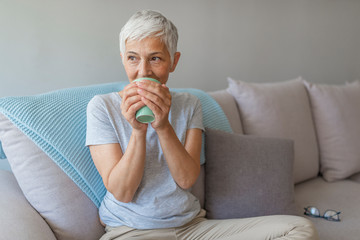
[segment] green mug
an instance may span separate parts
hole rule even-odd
[[[144,106],[137,111],[135,116],[137,121],[141,122],[142,123],[150,123],[154,121],[155,120],[155,116],[151,109],[149,107],[145,106]],[[139,78],[133,81],[134,82],[145,80],[148,80],[161,84],[158,80],[151,78]]]

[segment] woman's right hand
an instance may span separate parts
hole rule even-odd
[[[145,131],[147,130],[148,124],[141,123],[136,120],[135,115],[138,110],[145,105],[141,100],[141,96],[138,93],[138,86],[134,83],[129,83],[121,92],[120,90],[119,94],[122,99],[120,107],[123,115],[130,124],[132,126],[133,130]]]

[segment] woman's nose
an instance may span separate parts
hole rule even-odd
[[[152,71],[151,72],[151,67],[149,62],[145,60],[142,60],[140,64],[139,65],[138,74],[144,77],[149,76],[151,75]]]

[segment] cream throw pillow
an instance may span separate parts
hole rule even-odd
[[[58,240],[78,240],[80,239],[93,240],[99,239],[104,233],[104,229],[100,223],[97,208],[93,203],[60,168],[56,165],[54,161],[50,158],[29,138],[8,120],[5,116],[0,113],[0,138],[5,153],[10,164],[15,177],[24,195],[28,201],[44,219],[48,224]]]
[[[320,154],[321,171],[326,181],[333,181],[347,178],[356,173],[360,172],[360,86],[359,82],[355,82],[344,85],[336,85],[314,84],[305,81],[310,97],[318,138]]]
[[[228,90],[236,99],[239,109],[243,126],[244,133],[266,137],[285,138],[294,140],[295,147],[294,170],[294,182],[298,183],[317,176],[319,171],[319,166],[318,151],[316,137],[308,96],[301,78],[284,82],[268,83],[249,83],[228,78],[229,86]]]

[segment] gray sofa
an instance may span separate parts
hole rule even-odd
[[[291,188],[274,188],[262,194],[267,198],[269,193],[276,201],[272,203],[253,199],[245,199],[253,203],[260,202],[259,209],[278,208],[274,211],[264,212],[262,215],[290,213],[288,208],[281,209],[281,202],[292,203],[293,214],[309,218],[316,226],[321,239],[360,239],[360,154],[356,155],[360,141],[356,126],[347,146],[354,147],[345,149],[339,162],[324,160],[330,150],[342,151],[333,147],[323,146],[330,137],[322,132],[324,126],[332,128],[331,121],[335,118],[321,117],[321,107],[326,106],[326,113],[346,116],[334,122],[343,131],[354,123],[359,125],[360,83],[356,82],[341,86],[312,84],[300,79],[278,83],[260,84],[252,84],[229,79],[229,88],[209,93],[223,109],[237,138],[242,136],[251,138],[247,153],[250,161],[261,155],[262,164],[282,157],[292,163],[275,162],[266,167],[262,165],[243,172],[239,169],[232,169],[238,176],[247,176],[247,183],[242,185],[242,189],[251,188],[253,192],[233,192],[233,195],[242,195],[243,199],[259,193],[260,185],[277,178]],[[61,169],[4,116],[0,114],[0,140],[12,168],[12,172],[0,170],[0,223],[1,239],[98,239],[104,231],[98,220],[97,208]],[[216,206],[210,205],[217,201],[210,200],[218,189],[210,194],[213,189],[206,181],[206,174],[210,175],[211,168],[204,165],[198,181],[191,191],[198,196],[203,207],[208,207],[214,218],[227,216],[221,213],[216,216]],[[322,213],[329,208],[340,212],[341,222],[328,221],[322,218],[314,218],[303,215],[306,206],[316,206]],[[259,169],[263,171],[260,176],[264,176],[262,181],[249,180],[248,174]],[[250,149],[253,145],[266,147],[270,150],[265,153],[256,148]],[[248,208],[249,217],[257,211]],[[206,154],[216,151],[207,146]],[[341,133],[335,132],[342,139],[347,139]],[[336,147],[343,147],[342,142],[337,142]],[[266,168],[273,169],[271,172],[266,172]],[[238,157],[243,161],[241,152]],[[239,207],[244,203],[238,202]],[[333,104],[332,99],[337,99]],[[341,111],[335,108],[340,107]]]

